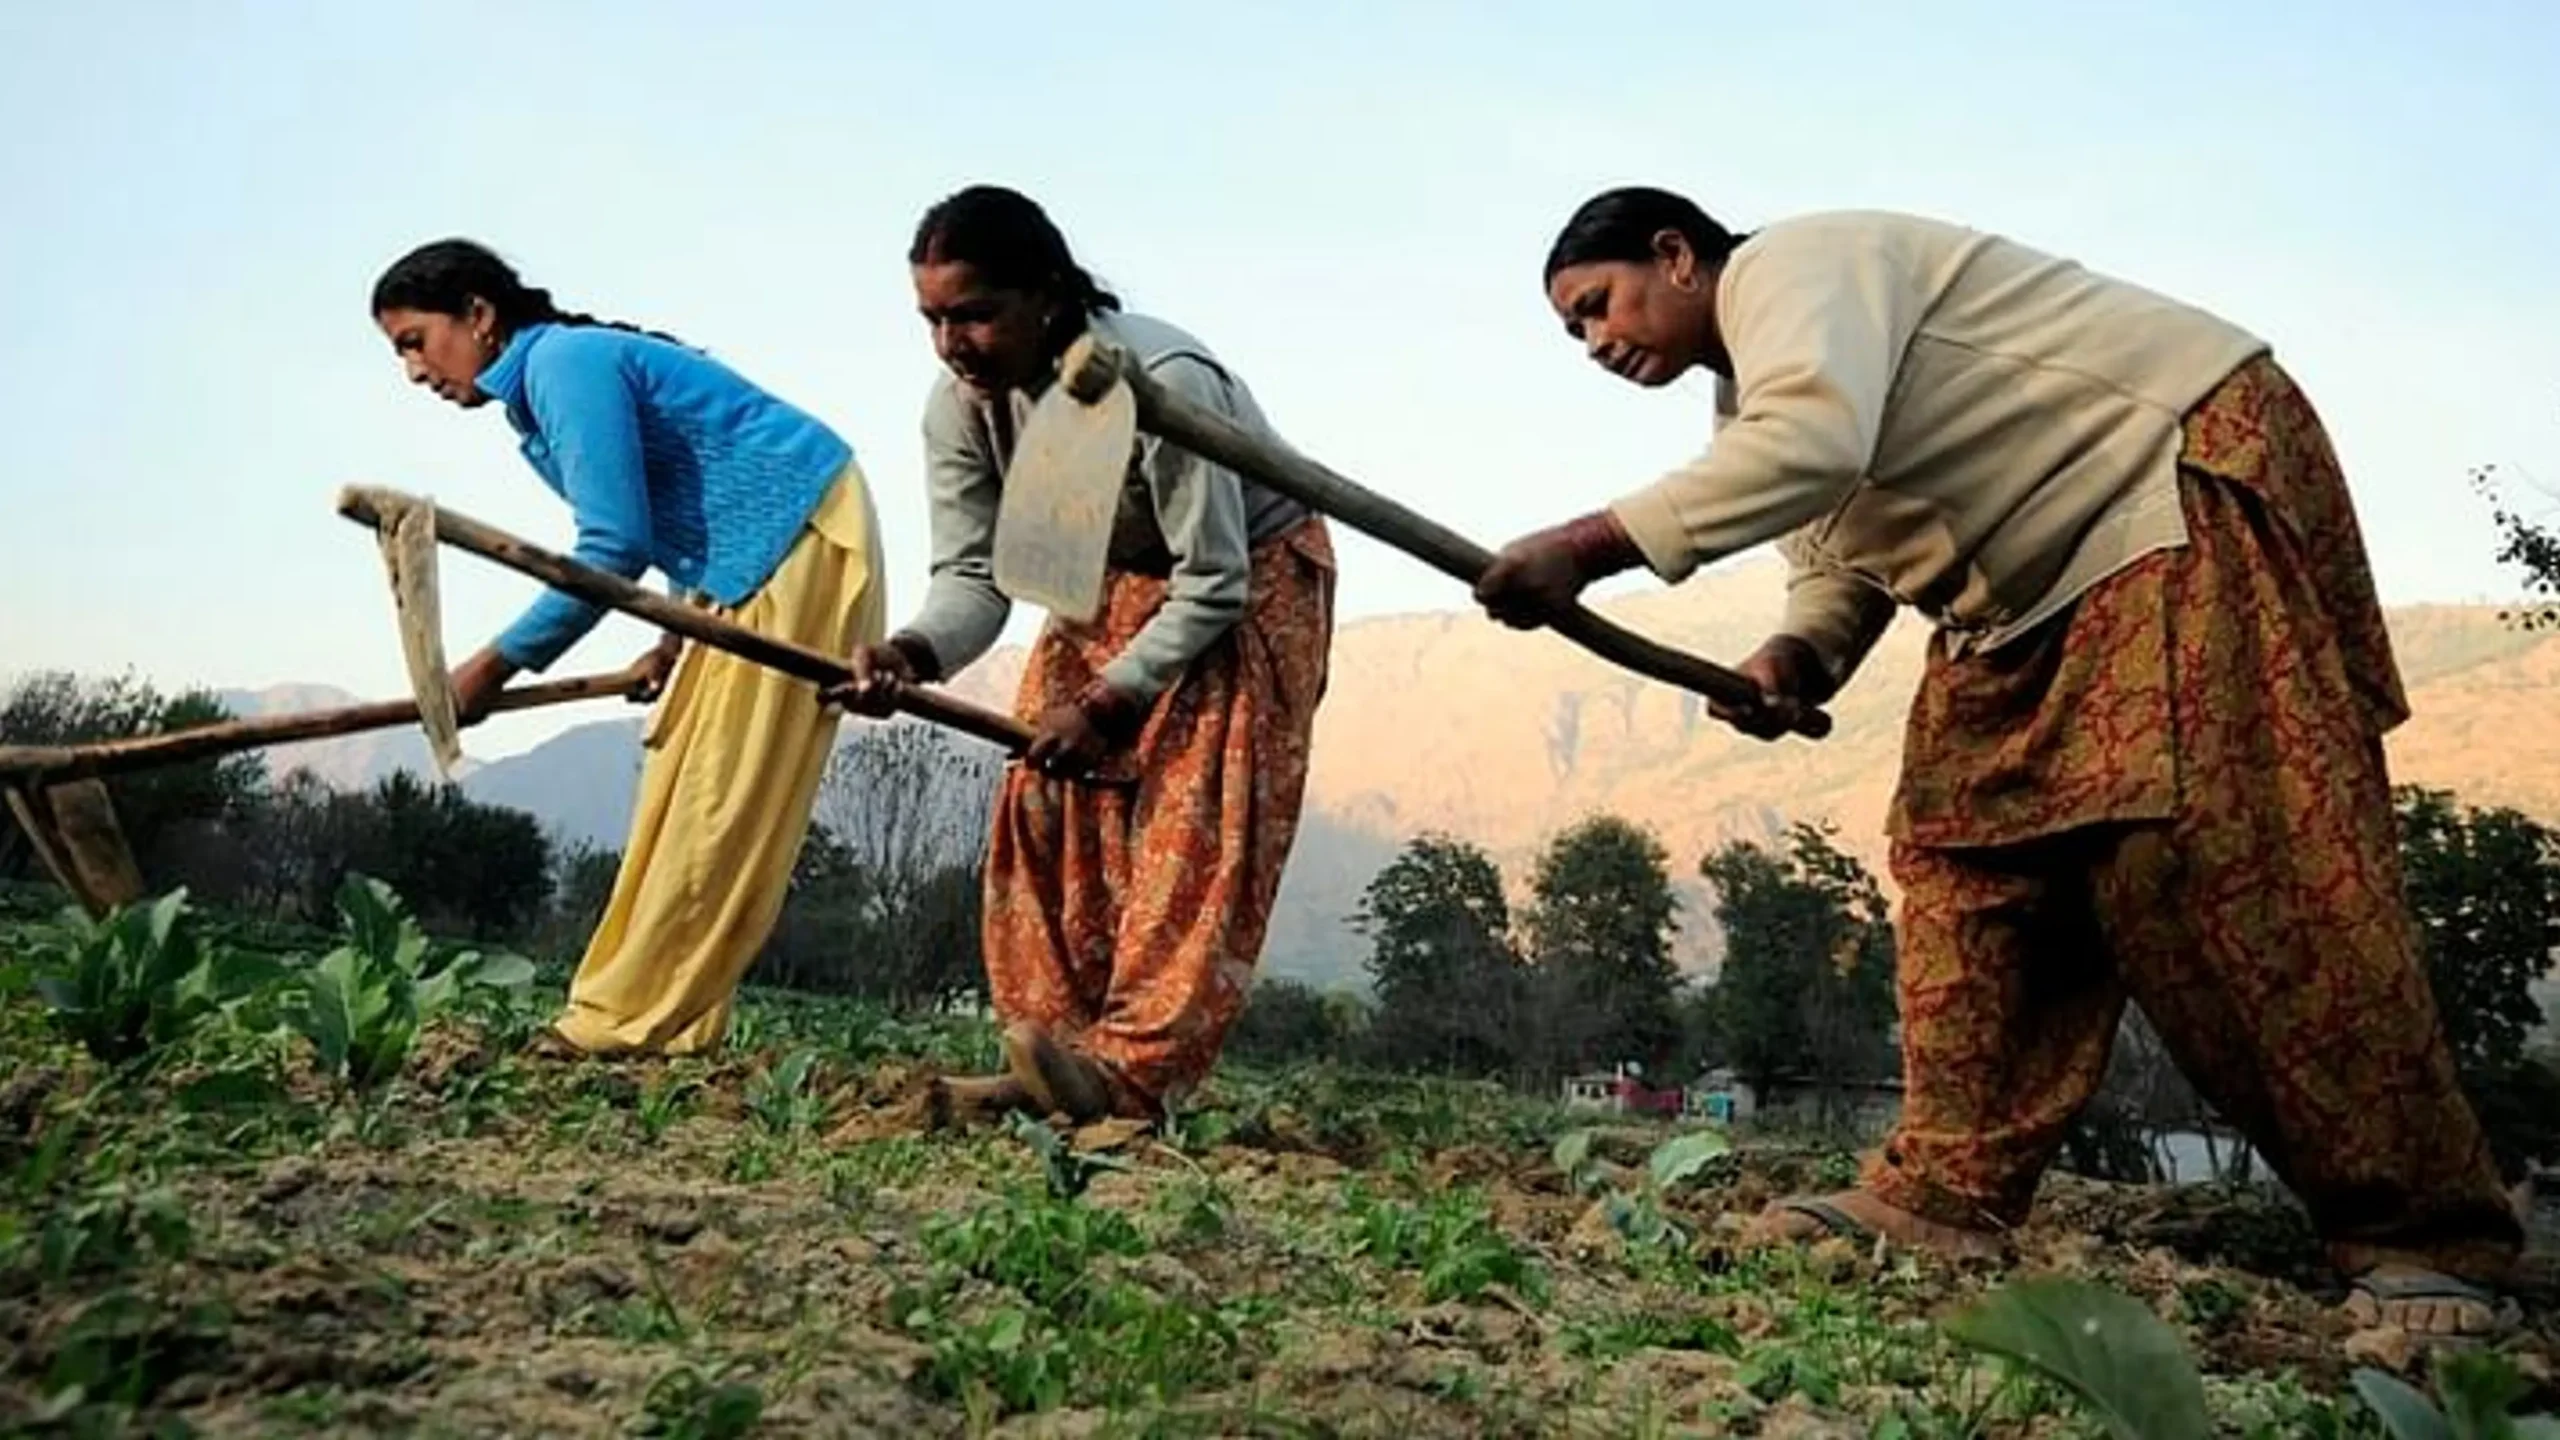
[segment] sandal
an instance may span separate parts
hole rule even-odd
[[[578,1046],[555,1028],[546,1026],[525,1043],[521,1053],[528,1058],[561,1062],[575,1062],[593,1058],[589,1052]]]
[[[2521,1324],[2521,1308],[2514,1299],[2453,1276],[2413,1266],[2393,1265],[2371,1268],[2351,1279],[2349,1296],[2341,1308],[2352,1322],[2365,1328],[2394,1327],[2422,1344],[2464,1346],[2492,1340]],[[2415,1315],[2409,1313],[2411,1307],[2422,1307]],[[2395,1318],[2393,1306],[2403,1311]]]
[[[2000,1258],[2000,1242],[1989,1235],[1928,1221],[1918,1216],[1908,1217],[1922,1232],[1909,1239],[1894,1236],[1855,1216],[1830,1196],[1800,1195],[1781,1198],[1771,1203],[1749,1229],[1763,1241],[1803,1242],[1820,1236],[1786,1232],[1772,1223],[1792,1214],[1807,1217],[1830,1236],[1871,1244],[1878,1241],[1904,1248],[1928,1250],[1956,1260]]]
[[[1831,1200],[1817,1196],[1798,1196],[1780,1199],[1774,1207],[1784,1212],[1803,1215],[1813,1219],[1833,1235],[1840,1238],[1869,1241],[1879,1238],[1876,1231],[1841,1208]]]

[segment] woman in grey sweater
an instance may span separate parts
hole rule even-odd
[[[1207,1073],[1248,991],[1301,811],[1313,718],[1326,681],[1335,581],[1328,529],[1319,516],[1208,461],[1142,433],[1132,447],[1100,615],[1087,625],[1050,618],[1029,656],[1016,708],[1039,735],[1025,762],[1005,774],[985,860],[983,942],[992,1000],[1006,1027],[1007,1074],[952,1083],[953,1098],[973,1106],[1148,1117]],[[885,643],[857,654],[846,704],[884,715],[900,685],[945,679],[985,655],[1011,612],[992,575],[992,538],[1013,441],[1068,345],[1089,330],[1143,364],[1159,383],[1243,426],[1269,430],[1247,387],[1197,339],[1164,322],[1130,314],[1079,265],[1041,207],[1013,190],[981,185],[951,196],[924,215],[909,255],[919,306],[948,372],[936,383],[924,419],[934,558],[923,608]],[[1119,778],[1126,786],[1077,785],[1076,778]]]

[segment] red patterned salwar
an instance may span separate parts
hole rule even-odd
[[[1336,582],[1328,528],[1314,517],[1253,548],[1247,614],[1157,700],[1131,746],[1114,752],[1095,773],[1133,786],[1053,781],[1021,765],[1009,768],[997,801],[984,882],[983,944],[993,1004],[1003,1022],[1033,1021],[1103,1067],[1117,1112],[1147,1118],[1207,1074],[1247,997],[1302,807],[1314,715],[1326,684]],[[1087,626],[1050,621],[1030,655],[1016,705],[1025,722],[1076,698],[1163,603],[1165,580],[1121,569],[1110,575],[1102,613]]]

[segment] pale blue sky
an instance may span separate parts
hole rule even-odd
[[[1536,289],[1538,258],[1570,207],[1598,187],[1637,179],[1681,188],[1738,227],[1813,208],[1901,207],[2002,231],[2215,309],[2269,337],[2335,428],[2390,601],[2507,594],[2466,468],[2494,459],[2560,477],[2560,8],[2545,4],[1594,4],[928,5],[188,2],[0,7],[0,380],[1,672],[51,665],[225,685],[318,680],[385,697],[405,688],[377,557],[329,499],[348,480],[401,485],[543,541],[566,544],[570,518],[522,465],[499,415],[459,413],[404,385],[362,302],[380,266],[418,240],[462,232],[494,243],[566,303],[675,330],[843,430],[879,492],[899,616],[920,596],[925,552],[916,421],[934,366],[905,281],[904,245],[919,210],[959,184],[992,178],[1033,192],[1129,303],[1195,330],[1238,365],[1295,444],[1489,544],[1612,497],[1691,453],[1707,431],[1705,385],[1647,395],[1601,375],[1561,335]],[[1454,583],[1356,539],[1344,544],[1346,615],[1463,604]],[[529,598],[518,576],[447,553],[447,646],[465,653]],[[569,657],[563,671],[618,664],[648,636],[615,620]],[[486,758],[590,712],[494,721],[470,739]]]

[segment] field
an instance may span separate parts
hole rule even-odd
[[[2072,1276],[2136,1298],[2197,1361],[2220,1434],[2275,1436],[2385,1435],[2348,1383],[2355,1363],[2406,1364],[2387,1335],[2350,1341],[2300,1219],[2277,1199],[2216,1191],[2115,1189],[2057,1176],[2011,1270],[1947,1268],[1833,1242],[1802,1254],[1737,1251],[1732,1230],[1770,1195],[1849,1174],[1843,1153],[1644,1126],[1613,1127],[1484,1087],[1320,1068],[1271,1075],[1229,1067],[1161,1133],[944,1126],[926,1098],[930,1071],[991,1065],[988,1028],[750,990],[725,1059],[573,1064],[525,1055],[522,1041],[557,1001],[559,976],[446,958],[359,896],[347,946],[315,966],[310,953],[338,942],[145,913],[87,939],[20,903],[0,924],[0,1187],[0,1428],[77,1435],[1485,1435],[2054,1436],[2108,1433],[2062,1386],[1953,1335],[1949,1320],[2023,1274]],[[2560,1312],[2544,1283],[2502,1369],[2549,1409]]]

